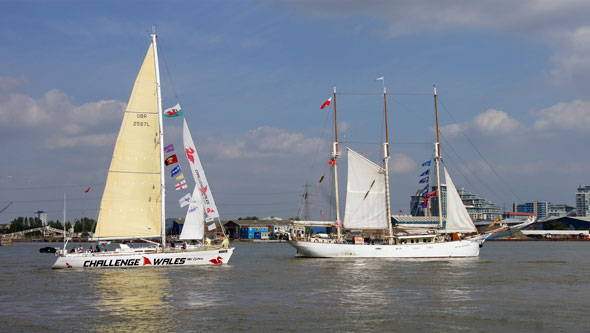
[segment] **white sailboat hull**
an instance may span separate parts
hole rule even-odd
[[[58,254],[58,258],[52,268],[56,269],[65,268],[127,268],[150,267],[157,267],[162,266],[166,267],[183,266],[208,265],[216,265],[227,264],[233,253],[234,248],[223,249],[187,251],[151,253],[129,253],[115,251],[110,252],[62,254]]]
[[[486,238],[480,236],[469,239],[437,243],[404,244],[394,245],[366,245],[325,243],[289,240],[288,243],[297,249],[297,257],[303,257],[326,258],[445,258],[478,257],[480,246]]]

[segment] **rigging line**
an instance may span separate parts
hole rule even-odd
[[[63,199],[39,199],[37,200],[13,200],[14,203],[26,203],[45,202],[63,202]],[[68,199],[68,203],[70,201],[82,201],[97,200],[100,198],[96,197],[91,197],[93,198],[80,198]]]
[[[241,192],[217,192],[216,196],[231,195],[246,195],[250,196],[257,195],[267,195],[286,194],[290,194],[301,193],[298,191],[285,191],[283,192],[269,192],[261,193]]]
[[[359,144],[376,145],[380,143],[378,142],[372,142],[354,141],[340,141],[340,143],[347,144]]]
[[[313,161],[310,165],[309,171],[308,175],[312,176],[312,170],[316,168],[318,161],[324,161],[324,159],[320,159],[319,157],[322,149],[322,145],[318,145],[316,148]],[[333,107],[330,107],[330,108],[331,112],[325,112],[327,113],[325,115],[323,124],[318,136],[320,138],[327,137],[328,135],[326,134],[327,124],[331,118],[331,114],[332,111],[333,113]],[[333,124],[329,135],[330,137],[330,141],[333,141]],[[331,147],[331,143],[329,143],[328,147]],[[308,181],[312,180],[308,178]],[[323,137],[322,135],[323,132]]]
[[[415,115],[424,123],[433,123],[433,119],[428,120],[424,117],[423,117],[421,112],[414,110],[407,105],[401,102],[401,101],[394,97],[390,98],[392,100],[409,114],[414,115]],[[431,145],[434,140],[432,140],[432,141],[427,144]],[[434,113],[432,113],[432,117],[434,118]],[[426,95],[431,96],[431,93]],[[433,131],[431,131],[431,134],[434,134]]]
[[[98,211],[98,209],[67,209],[68,212],[72,212],[76,211],[80,212],[89,211],[94,211],[94,210]],[[50,210],[48,211],[44,211],[44,212],[49,214],[49,213],[53,214],[58,213],[63,213],[63,210]],[[21,211],[15,211],[17,212],[12,212],[12,214],[18,214],[22,215],[29,214],[29,212]],[[26,216],[22,216],[20,217],[24,217]],[[53,220],[48,220],[51,221]]]
[[[519,202],[523,202],[522,201],[518,195],[514,192],[508,183],[504,181],[492,166],[491,164],[483,155],[477,148],[471,140],[461,128],[459,127],[460,132],[462,133],[465,138],[466,138],[473,148],[492,171],[498,178],[509,190]],[[445,105],[441,100],[440,102],[440,98],[439,96],[439,101],[443,108],[455,123],[459,123],[456,120],[449,111]]]
[[[175,97],[178,101],[180,104],[180,100],[177,93],[174,83],[172,79],[172,76],[167,64],[164,54],[161,41],[159,43],[160,47],[159,45],[160,58],[161,58],[163,63],[166,70],[167,76],[175,96]]]
[[[432,142],[397,142],[391,143],[390,141],[390,145],[432,145]]]
[[[501,201],[505,200],[499,195],[489,186],[477,175],[469,168],[466,168],[469,173],[476,179],[492,194]],[[445,136],[441,134],[442,139],[445,143],[445,147],[448,147],[462,164],[467,166],[467,164],[456,151],[453,147],[445,137]],[[477,187],[468,179],[461,169],[461,168],[457,167],[457,169],[461,174],[467,182],[469,184],[477,191]],[[446,154],[447,157],[457,165],[460,164],[456,163],[450,154]],[[444,151],[448,151],[445,148]]]
[[[11,190],[11,191],[16,190],[29,190],[50,189],[54,189],[73,188],[78,187],[82,188],[86,188],[88,186],[102,186],[106,183],[92,183],[94,184],[73,185],[64,185],[56,186],[58,185],[45,186],[23,187],[1,188],[0,187],[0,191]]]
[[[338,92],[335,94],[339,95],[360,96],[372,96],[377,95],[382,96],[383,94],[382,92],[376,93],[362,93],[342,92]],[[429,96],[432,94],[428,93],[387,93],[387,95],[398,96]]]

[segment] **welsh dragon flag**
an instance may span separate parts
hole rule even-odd
[[[180,104],[177,104],[171,108],[169,108],[164,111],[164,115],[167,117],[176,117],[182,115],[183,115],[182,110],[180,106]]]
[[[100,241],[102,242],[98,242],[98,244],[99,248],[104,249],[105,249],[109,246],[111,242],[109,241]]]

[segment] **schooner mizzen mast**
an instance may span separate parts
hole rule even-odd
[[[441,229],[443,228],[443,222],[442,199],[442,195],[440,177],[440,140],[439,123],[437,105],[437,92],[435,84],[433,87],[434,100],[436,123],[436,140],[434,148],[435,150],[435,165],[437,176],[437,197],[439,221],[438,228]]]

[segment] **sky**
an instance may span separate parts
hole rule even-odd
[[[590,3],[586,1],[379,1],[315,0],[285,1],[3,1],[0,15],[0,155],[0,209],[13,202],[0,216],[0,223],[41,210],[52,220],[62,220],[65,192],[68,220],[84,216],[96,218],[118,129],[136,76],[150,42],[148,38],[154,24],[159,38],[164,109],[181,102],[223,221],[246,216],[288,218],[297,215],[305,185],[309,184],[313,219],[321,219],[319,210],[330,196],[329,181],[319,183],[320,176],[327,175],[334,106],[319,108],[336,87],[340,147],[351,147],[380,164],[380,145],[384,139],[382,82],[375,79],[382,76],[388,93],[389,136],[391,147],[390,175],[392,212],[408,212],[410,197],[419,187],[421,163],[432,158],[435,120],[432,87],[437,84],[443,159],[457,186],[478,194],[510,211],[513,202],[546,201],[574,206],[577,186],[590,184],[590,92]],[[168,181],[167,217],[183,217],[185,213],[177,204],[183,191],[174,191],[174,182]],[[166,142],[181,144],[181,121],[168,118],[165,123]],[[346,155],[339,161],[341,197],[346,195]]]

